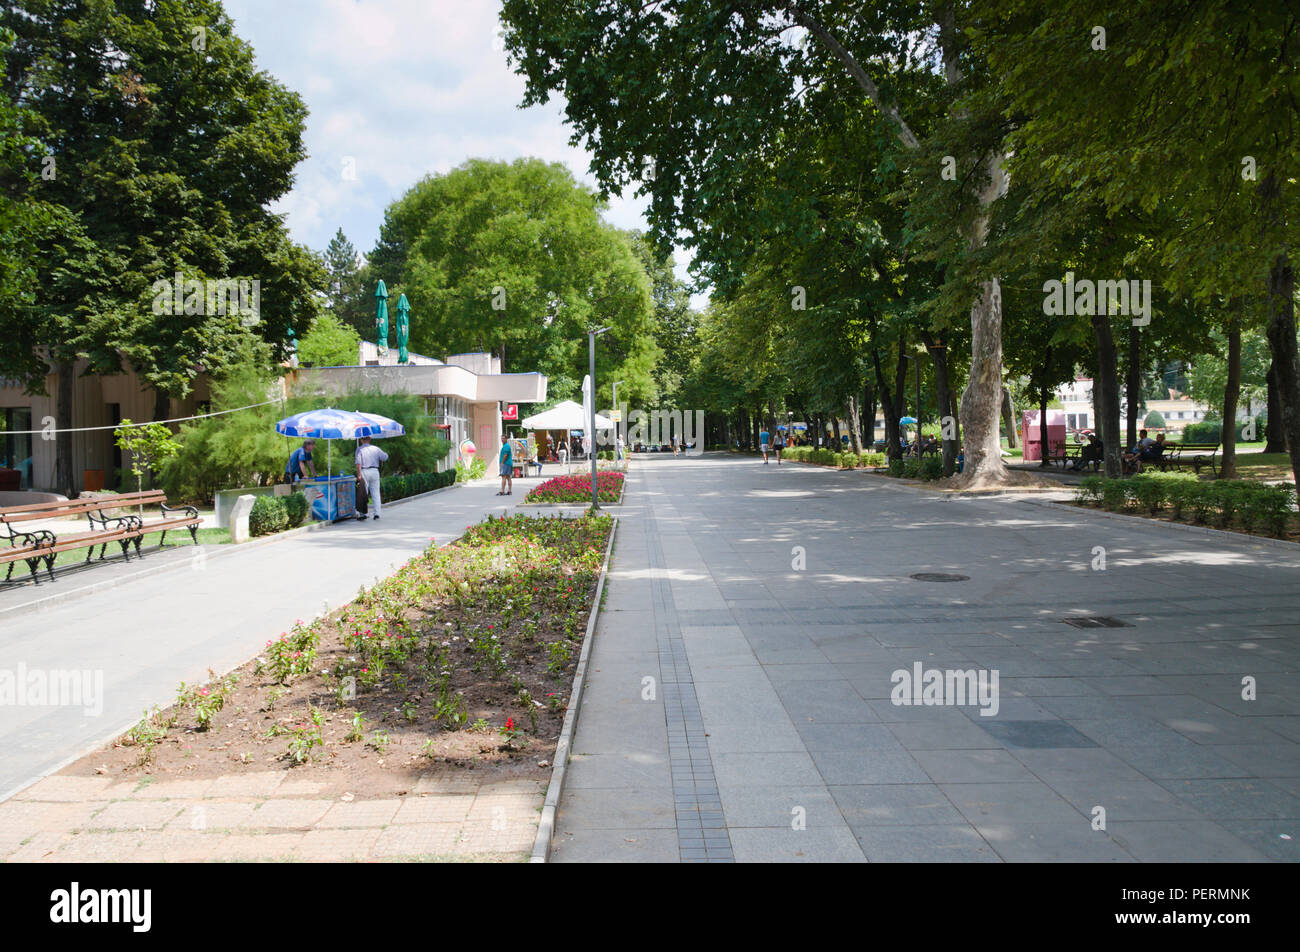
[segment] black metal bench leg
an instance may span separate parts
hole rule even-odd
[[[137,536],[132,540],[128,540],[128,545],[133,541],[135,548],[137,557],[142,557],[140,550],[142,538],[142,536]]]
[[[53,567],[55,560],[55,555],[44,556],[45,559],[47,571],[50,581],[54,581]]]
[[[164,530],[160,536],[160,540],[159,545],[161,549],[165,544],[165,537],[168,531]]]
[[[84,564],[89,564],[94,554],[94,550],[95,546],[92,544],[88,549],[88,553]]]
[[[16,560],[9,563],[5,581],[7,582],[11,580],[13,569],[16,564]]]
[[[35,584],[39,585],[39,579],[38,572],[41,559],[39,557],[25,560],[29,567],[31,573],[32,579]]]
[[[197,525],[188,527],[192,537],[192,541],[194,545],[197,545]]]
[[[129,562],[130,554],[129,556],[131,541],[130,539],[121,539],[123,540],[118,540],[123,552],[125,559]]]

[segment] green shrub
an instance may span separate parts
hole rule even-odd
[[[257,536],[271,534],[288,528],[289,520],[284,498],[268,495],[258,495],[252,507],[249,517],[250,535]]]
[[[475,455],[468,464],[463,460],[458,460],[455,466],[455,482],[463,482],[480,478],[486,473],[487,461],[481,456]]]
[[[888,475],[892,477],[904,477],[906,460],[896,458],[889,460],[888,466]]]
[[[1280,538],[1285,537],[1296,496],[1294,488],[1290,483],[1273,486],[1262,486],[1260,491],[1250,501],[1251,510],[1250,523],[1266,530],[1275,537]]]
[[[305,494],[296,492],[283,498],[288,528],[295,528],[302,525],[309,510],[309,504]]]
[[[1107,479],[1101,476],[1090,476],[1082,479],[1076,491],[1076,501],[1081,504],[1100,505],[1103,497],[1102,489]]]
[[[1207,487],[1213,484],[1198,485],[1188,498],[1188,505],[1191,509],[1193,522],[1197,524],[1206,524],[1209,518],[1209,514],[1217,508],[1215,496]]]
[[[1128,490],[1125,481],[1108,479],[1102,483],[1101,493],[1102,505],[1108,510],[1117,512],[1124,508],[1128,501]]]
[[[1180,441],[1194,443],[1212,443],[1219,442],[1221,437],[1221,423],[1208,421],[1189,424],[1183,431]]]
[[[1188,479],[1168,481],[1166,489],[1166,498],[1169,504],[1171,513],[1174,519],[1182,519],[1185,511],[1189,507],[1200,492],[1200,482],[1191,474],[1181,474],[1186,475]]]
[[[386,502],[421,494],[452,485],[457,481],[457,474],[454,469],[438,473],[431,472],[389,476],[382,478],[380,484],[380,495]]]
[[[870,451],[859,454],[859,465],[867,467],[878,467],[886,465],[887,459],[884,453]]]

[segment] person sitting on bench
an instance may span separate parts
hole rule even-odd
[[[1088,434],[1088,442],[1082,449],[1079,457],[1072,468],[1076,471],[1081,471],[1090,463],[1094,463],[1094,468],[1104,462],[1104,449],[1102,441],[1094,434]]]

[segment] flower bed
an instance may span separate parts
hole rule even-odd
[[[1096,475],[1083,479],[1076,491],[1075,504],[1103,507],[1109,510],[1177,521],[1189,519],[1192,523],[1248,533],[1263,532],[1282,539],[1300,537],[1295,510],[1296,493],[1293,484],[1268,485],[1251,481],[1231,480],[1201,481],[1191,473],[1142,473],[1127,479],[1110,479]]]
[[[524,499],[524,503],[589,503],[592,495],[591,474],[556,477],[548,480],[531,489]],[[597,500],[603,503],[617,503],[622,495],[625,475],[617,471],[607,470],[597,472]]]
[[[327,788],[363,795],[398,795],[409,790],[414,774],[437,762],[511,778],[547,778],[613,520],[610,516],[585,514],[579,518],[511,516],[470,527],[458,543],[428,550],[327,618],[294,626],[238,670],[198,686],[182,685],[174,706],[149,713],[111,748],[91,754],[64,772],[73,774],[182,775],[188,780],[214,777],[240,770],[302,770]]]

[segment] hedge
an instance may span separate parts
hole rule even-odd
[[[935,455],[929,455],[920,458],[912,457],[890,460],[888,474],[894,477],[918,479],[930,481],[942,478],[943,472],[942,459]]]
[[[787,460],[834,466],[850,470],[859,466],[876,467],[885,465],[886,459],[884,453],[868,452],[857,454],[850,451],[837,452],[832,449],[806,446],[784,448],[782,458]]]
[[[1296,493],[1292,484],[1273,485],[1241,480],[1200,481],[1191,473],[1145,473],[1121,480],[1093,476],[1084,478],[1075,493],[1078,504],[1099,506],[1114,511],[1134,511],[1158,515],[1165,511],[1176,520],[1189,515],[1194,524],[1211,524],[1224,529],[1237,527],[1247,531],[1265,531],[1276,537],[1285,537],[1295,507]]]
[[[1213,421],[1189,424],[1183,431],[1180,440],[1182,442],[1213,443],[1221,442],[1222,432],[1222,423]],[[1256,440],[1263,438],[1266,426],[1264,414],[1255,416],[1255,434]],[[1242,432],[1247,423],[1237,423],[1236,436],[1238,442],[1244,441]]]
[[[258,495],[249,516],[250,535],[255,536],[265,535],[299,527],[305,520],[309,510],[309,504],[304,493],[294,493],[287,496]],[[383,501],[393,501],[452,485],[457,477],[454,469],[439,473],[421,473],[383,477],[380,483],[380,492]]]

